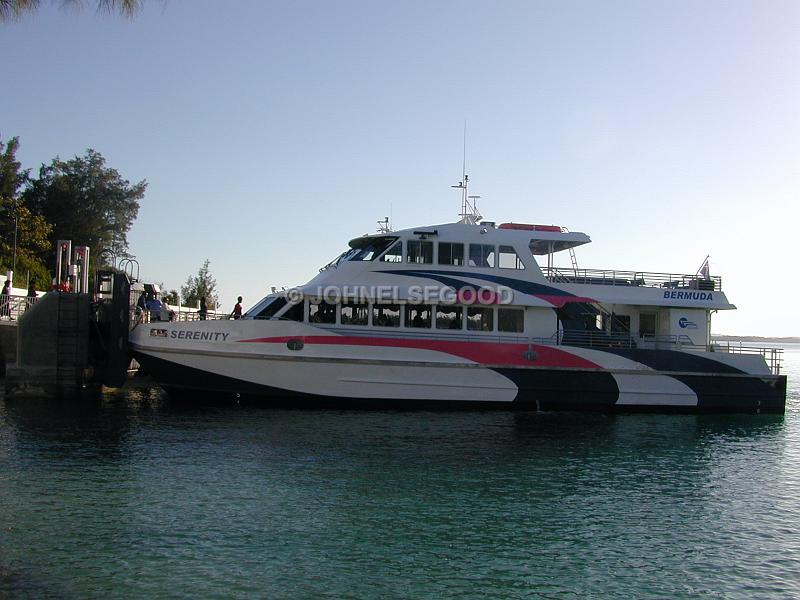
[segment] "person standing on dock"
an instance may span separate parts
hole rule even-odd
[[[232,312],[231,317],[235,320],[240,319],[242,315],[242,306],[241,304],[243,300],[241,296],[239,296]]]
[[[200,299],[199,317],[200,320],[206,320],[207,314],[207,308],[206,299],[203,295]]]
[[[10,280],[6,279],[4,285],[0,294],[0,317],[10,317],[10,308],[9,304],[10,298]]]
[[[143,290],[138,298],[136,308],[136,312],[140,315],[142,322],[147,322],[147,315],[146,292]]]
[[[30,308],[36,301],[38,295],[35,289],[34,281],[31,281],[28,288],[26,300],[26,310]]]

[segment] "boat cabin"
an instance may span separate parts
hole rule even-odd
[[[295,301],[284,294],[269,296],[250,310],[244,318],[293,320],[324,328],[393,332],[397,335],[482,336],[583,346],[660,347],[670,346],[707,347],[710,341],[710,310],[732,308],[721,290],[721,279],[698,273],[694,275],[578,268],[573,248],[591,241],[588,235],[557,226],[485,222],[457,223],[360,236],[350,241],[348,249],[320,270],[315,278],[297,290]],[[554,254],[569,251],[572,268],[554,267]],[[545,256],[547,265],[541,267],[536,258]]]

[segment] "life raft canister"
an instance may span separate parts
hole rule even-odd
[[[499,225],[499,229],[519,230],[532,231],[562,232],[561,226],[515,223],[503,223]]]

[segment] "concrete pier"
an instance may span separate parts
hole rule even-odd
[[[15,322],[0,320],[0,377],[4,377],[6,372],[6,365],[16,363],[18,327]]]
[[[89,333],[90,299],[89,294],[49,293],[20,317],[17,332],[16,354],[14,362],[6,364],[6,394],[10,396],[21,394],[39,394],[58,397],[75,395],[91,377],[89,366]]]

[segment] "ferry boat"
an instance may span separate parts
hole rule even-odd
[[[134,358],[170,393],[261,400],[280,405],[347,405],[396,406],[461,404],[542,410],[577,410],[784,413],[787,377],[780,375],[781,352],[714,344],[709,333],[712,312],[735,309],[726,297],[720,277],[708,274],[707,263],[695,275],[578,268],[573,249],[591,241],[588,235],[551,225],[483,221],[467,192],[465,176],[461,218],[458,222],[393,231],[384,224],[378,232],[351,239],[347,249],[304,286],[268,295],[237,320],[139,323],[129,335]],[[554,267],[554,254],[569,252],[572,267]]]

